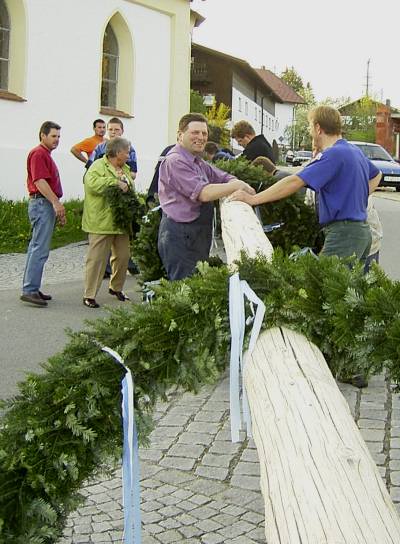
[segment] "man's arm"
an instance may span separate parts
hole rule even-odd
[[[238,179],[233,179],[226,183],[210,184],[206,185],[201,191],[198,196],[198,200],[201,202],[206,202],[213,201],[226,196],[230,195],[236,191],[240,191],[247,195],[254,195],[255,191],[253,188],[243,181]]]
[[[87,162],[87,158],[82,154],[79,148],[77,145],[74,145],[70,150],[70,151],[76,158],[82,162],[86,163]]]
[[[382,172],[379,172],[376,176],[369,180],[369,194],[371,194],[375,191],[379,184],[381,180],[382,176]]]
[[[62,226],[66,223],[65,209],[63,205],[55,194],[50,187],[48,183],[45,179],[39,179],[34,182],[36,186],[39,191],[46,199],[50,201],[53,206],[57,218]]]
[[[275,201],[280,200],[295,193],[301,188],[305,186],[305,182],[301,178],[296,175],[290,175],[278,181],[273,185],[267,189],[255,195],[251,195],[241,190],[237,191],[230,196],[230,201],[243,201],[253,206]]]

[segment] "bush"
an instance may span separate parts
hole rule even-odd
[[[28,215],[28,200],[17,201],[7,200],[0,197],[0,254],[9,253],[26,253],[31,233],[31,228]],[[64,204],[66,211],[67,223],[64,227],[56,226],[52,239],[51,248],[54,249],[68,244],[86,239],[86,235],[81,228],[81,224],[83,209],[83,201],[78,199],[65,202]]]

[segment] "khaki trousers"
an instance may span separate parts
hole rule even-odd
[[[122,291],[126,277],[130,252],[129,238],[128,234],[95,234],[89,233],[88,238],[89,242],[89,246],[86,258],[85,281],[85,288],[84,297],[94,299],[96,296],[101,286],[108,258],[111,250],[110,264],[112,272],[110,280],[109,287],[115,291]]]

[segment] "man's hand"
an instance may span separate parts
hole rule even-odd
[[[237,180],[239,183],[238,189],[234,192],[238,192],[243,191],[251,195],[255,195],[256,193],[255,189],[245,182],[241,180]]]
[[[241,189],[237,190],[229,196],[227,200],[230,201],[241,201],[246,203],[250,205],[254,205],[253,202],[253,196],[255,192],[253,188],[249,186],[247,186],[251,191],[245,189]]]
[[[63,226],[66,224],[66,220],[65,209],[62,203],[58,201],[54,201],[56,202],[53,202],[53,208],[56,214],[56,217],[60,225]]]

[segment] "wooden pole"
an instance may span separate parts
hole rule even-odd
[[[400,520],[380,475],[321,352],[303,336],[284,328],[273,328],[261,334],[251,357],[245,357],[244,378],[252,420],[252,428],[260,462],[261,488],[265,504],[265,531],[267,544],[400,544]],[[272,245],[261,240],[265,235],[254,213],[247,204],[223,202],[221,206],[222,232],[229,264],[238,259],[242,250],[251,256],[261,253],[269,258],[272,254]]]

